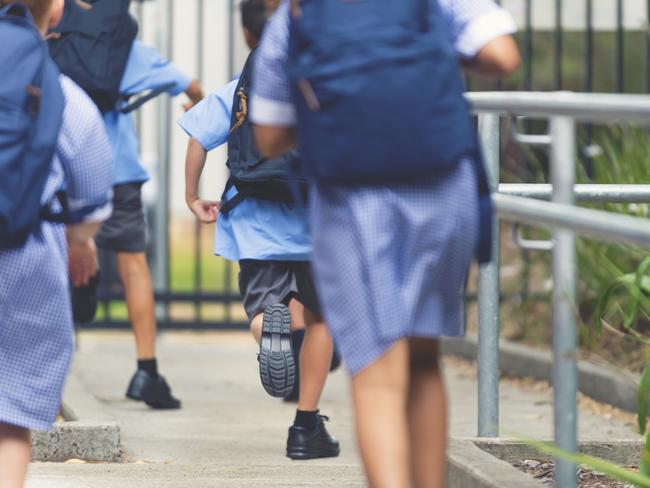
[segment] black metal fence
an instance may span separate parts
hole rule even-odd
[[[613,30],[599,31],[594,24],[594,4],[601,0],[566,0],[574,2],[584,1],[585,22],[582,29],[566,29],[562,14],[563,0],[522,0],[523,23],[517,36],[524,62],[519,72],[506,80],[496,83],[470,77],[467,82],[470,90],[569,90],[591,92],[650,92],[650,30],[647,25],[644,29],[627,30],[624,23],[626,0],[616,0],[612,5]],[[193,223],[170,223],[169,205],[151,213],[150,234],[156,237],[148,254],[155,274],[157,313],[160,329],[235,329],[248,327],[241,305],[237,281],[237,263],[229,263],[211,254],[213,229]],[[129,328],[122,288],[118,280],[113,256],[102,253],[101,262],[104,278],[100,290],[101,304],[98,319],[88,327],[109,328]],[[534,8],[535,2],[544,2],[549,9],[554,7],[554,29],[535,29]],[[204,46],[204,0],[198,0],[197,56],[200,76],[203,70]],[[234,72],[236,13],[234,1],[229,0],[228,37],[231,43],[228,62],[230,71]],[[522,272],[523,287],[517,295],[518,300],[546,299],[544,295],[529,292],[529,267],[526,263]],[[168,153],[159,157],[168,167],[162,171],[167,191],[160,191],[161,199],[169,196],[169,157]],[[173,0],[161,0],[168,6],[167,19],[168,39],[172,37]],[[534,182],[534,171],[528,170],[519,176],[523,182]],[[582,139],[587,146],[591,140],[591,127],[582,128]],[[644,0],[647,18],[650,19],[650,0]],[[589,174],[589,157],[585,155],[583,162]],[[161,101],[161,113],[170,110]],[[525,263],[529,262],[528,254],[522,250]],[[531,122],[524,122],[527,129],[534,128]],[[521,153],[525,164],[528,157]],[[160,150],[165,151],[164,140]]]

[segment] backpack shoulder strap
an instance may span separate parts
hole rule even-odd
[[[226,215],[243,201],[248,198],[252,196],[251,190],[247,188],[237,188],[235,180],[231,177],[228,181],[222,195],[222,204],[220,210],[222,214]],[[237,190],[237,194],[231,199],[227,199],[226,196],[229,190],[234,187],[238,189]]]
[[[167,92],[171,89],[176,86],[176,82],[169,82],[139,97],[134,101],[121,108],[119,112],[123,114],[127,114],[132,112],[138,109],[146,103],[151,100]]]

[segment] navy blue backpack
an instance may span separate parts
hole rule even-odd
[[[446,171],[459,163],[465,155],[475,160],[481,196],[482,237],[478,256],[481,261],[489,260],[490,248],[491,211],[489,193],[475,128],[464,94],[464,86],[458,57],[452,44],[447,25],[436,0],[292,0],[289,55],[287,64],[297,115],[297,133],[302,164],[307,174],[320,183],[342,185],[364,185],[412,181]]]
[[[138,31],[138,24],[129,12],[130,0],[84,0],[87,7],[83,8],[74,0],[66,0],[64,14],[59,24],[48,34],[50,51],[61,72],[68,76],[84,89],[102,112],[114,110],[120,98],[120,84],[124,74],[130,52]]]
[[[0,248],[20,247],[37,228],[47,213],[41,203],[42,194],[50,171],[63,115],[64,98],[59,82],[59,71],[49,57],[47,46],[34,24],[26,7],[20,4],[10,4],[0,10],[0,45],[5,46],[0,51],[0,68],[4,74],[0,90]]]
[[[255,143],[252,125],[248,117],[249,98],[256,50],[253,50],[246,61],[235,92],[231,117],[231,127],[228,145],[228,158],[227,165],[230,171],[230,177],[222,197],[221,213],[226,214],[246,198],[254,198],[283,203],[293,203],[305,201],[307,196],[307,180],[297,173],[299,162],[298,153],[294,151],[277,158],[269,159],[261,157]],[[230,199],[226,198],[231,187],[237,188],[237,195]]]

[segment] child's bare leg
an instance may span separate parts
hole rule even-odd
[[[124,287],[128,313],[134,332],[138,359],[143,360],[156,358],[156,336],[157,328],[153,287],[150,273],[145,253],[137,253],[117,252],[117,258],[118,272]]]
[[[328,376],[333,354],[333,341],[330,333],[321,317],[304,308],[305,327],[305,334],[300,355],[300,390],[298,410],[305,411],[314,411],[318,409],[320,398]]]
[[[447,412],[447,396],[439,364],[438,347],[438,341],[414,338],[410,342],[410,381],[408,411],[411,441],[411,455],[415,488],[442,488],[445,482],[446,470]]]
[[[352,378],[352,388],[355,407],[357,435],[367,477],[371,488],[411,488],[412,474],[409,449],[409,432],[407,418],[408,374],[409,348],[407,340],[401,340],[377,361]]]
[[[258,344],[261,342],[263,323],[264,314],[260,313],[251,320],[250,327],[251,332],[255,340]]]
[[[0,488],[22,488],[26,477],[28,467],[31,457],[31,447],[30,434],[29,430],[6,424],[0,423]]]
[[[292,331],[296,331],[305,329],[305,309],[303,304],[296,299],[292,299],[289,304],[289,306],[291,317],[291,327]]]
[[[292,322],[291,327],[292,331],[300,330],[305,328],[304,319],[304,307],[301,303],[294,299],[292,299],[289,304],[290,313]],[[259,344],[261,341],[264,314],[260,313],[251,320],[250,327],[251,332],[255,340]]]

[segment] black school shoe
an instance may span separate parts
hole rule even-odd
[[[267,306],[264,312],[262,335],[260,344],[259,361],[260,376],[263,387],[271,396],[284,398],[290,395],[295,385],[296,366],[292,350],[291,329],[291,319],[288,306],[281,304]]]
[[[338,441],[330,435],[326,429],[324,422],[325,420],[329,421],[329,417],[319,415],[319,424],[313,429],[294,426],[290,427],[287,443],[286,456],[294,460],[305,460],[340,456],[340,446]]]
[[[181,401],[175,398],[171,394],[171,390],[164,377],[160,376],[154,378],[147,372],[143,370],[138,370],[131,379],[126,394],[128,398],[138,401],[143,401],[150,407],[156,409],[177,409],[181,408]]]

